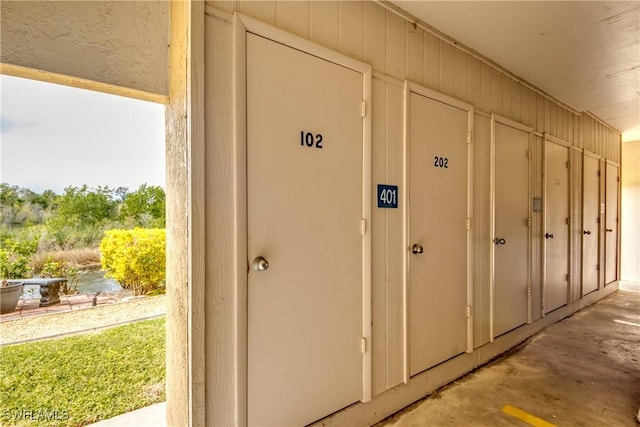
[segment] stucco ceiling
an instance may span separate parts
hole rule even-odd
[[[579,111],[589,111],[623,133],[623,139],[632,140],[640,139],[640,1],[544,1],[540,2],[518,1],[403,1],[393,0],[392,3],[431,26],[485,56]]]

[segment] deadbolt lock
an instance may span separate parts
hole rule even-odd
[[[422,254],[424,251],[424,249],[422,245],[418,244],[413,244],[411,250],[413,254]]]
[[[545,238],[548,239],[550,238],[551,239],[555,238],[554,237],[554,235],[555,234],[545,233]]]

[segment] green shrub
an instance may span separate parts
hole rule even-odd
[[[102,269],[106,271],[105,276],[117,280],[124,288],[133,290],[135,295],[146,294],[152,290],[164,290],[166,257],[165,253],[166,234],[164,229],[143,229],[137,228],[133,230],[107,230],[100,245]]]
[[[69,280],[64,283],[60,291],[61,292],[66,295],[73,295],[78,293],[77,286],[79,280],[80,272],[77,268],[72,266],[65,260],[56,260],[52,257],[48,257],[41,269],[40,276],[44,278],[65,278]]]
[[[32,272],[29,263],[29,257],[9,250],[0,249],[0,279],[18,279],[31,277]]]

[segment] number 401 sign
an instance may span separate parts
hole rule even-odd
[[[379,184],[377,194],[377,204],[378,208],[398,208],[398,186],[390,185],[385,185]]]

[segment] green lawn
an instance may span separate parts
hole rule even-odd
[[[165,400],[165,317],[104,330],[100,332],[5,347],[0,348],[0,425],[13,425],[82,426]]]

